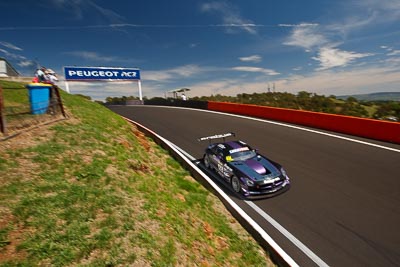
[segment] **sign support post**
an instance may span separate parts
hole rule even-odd
[[[69,93],[70,93],[68,81],[66,80],[65,79],[66,92]]]
[[[139,100],[142,101],[143,100],[142,93],[141,82],[142,81],[138,80],[138,84],[139,94]]]

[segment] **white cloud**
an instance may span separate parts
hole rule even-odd
[[[139,95],[138,87],[136,82],[121,81],[119,82],[110,82],[104,81],[102,82],[95,82],[97,83],[89,82],[69,82],[69,88],[71,94],[82,94],[90,97],[94,100],[105,100],[105,98],[110,96],[115,97],[130,96],[134,96],[138,97]],[[64,82],[59,82],[58,84],[61,88],[65,88]],[[148,88],[145,87],[147,92]]]
[[[13,53],[10,52],[4,49],[1,49],[0,47],[0,52],[4,54],[4,55],[10,59],[21,60],[26,60],[26,57]]]
[[[400,15],[400,1],[396,0],[365,0],[361,1],[356,2],[364,9],[376,13],[376,17],[374,19],[373,23],[381,23],[394,22],[398,22]]]
[[[396,56],[400,55],[400,50],[394,50],[392,51],[386,55],[390,56]]]
[[[171,73],[166,71],[160,70],[162,71],[157,71],[145,70],[147,71],[142,71],[141,75],[141,79],[144,81],[153,81],[166,82],[172,80],[175,76]]]
[[[227,80],[223,79],[222,80],[212,81],[206,81],[195,84],[190,85],[190,95],[195,96],[207,96],[219,94],[223,95],[232,96],[236,95],[240,93],[245,93],[249,91],[249,89],[254,89],[253,84],[246,86],[244,82],[240,80],[232,79]]]
[[[256,72],[265,74],[273,76],[273,75],[277,75],[281,74],[273,70],[269,69],[261,68],[257,67],[243,66],[239,66],[237,67],[233,67],[232,70],[240,71],[245,72]]]
[[[14,66],[17,65],[21,68],[29,68],[29,69],[36,66],[38,64],[33,60],[27,59],[26,57],[15,53],[12,53],[4,49],[1,49],[0,47],[0,55],[2,52],[9,61],[10,59],[10,63],[14,65]],[[7,42],[5,46],[3,41],[2,44],[2,45],[14,50],[20,51],[23,50]],[[31,74],[30,72],[29,75]]]
[[[341,15],[343,18],[332,24],[327,26],[327,30],[332,31],[339,32],[345,35],[360,30],[379,25],[382,27],[383,24],[398,23],[400,16],[400,1],[396,0],[363,0],[359,1],[346,1]]]
[[[94,7],[89,9],[92,10],[97,10],[98,13],[104,18],[111,22],[117,23],[125,20],[125,18],[117,13],[109,9],[106,9],[96,4],[92,1],[85,1],[90,7]]]
[[[313,26],[317,26],[320,24],[314,23],[302,23],[298,24],[278,24],[278,27],[300,27]]]
[[[386,62],[391,64],[395,64],[400,65],[400,57],[395,57],[397,58],[390,58],[385,61]]]
[[[320,68],[316,69],[318,70],[324,70],[332,68],[337,67],[345,66],[356,59],[365,57],[373,55],[374,54],[364,53],[357,53],[349,51],[345,51],[337,49],[338,48],[324,47],[326,48],[321,48],[319,52],[318,57],[314,57],[311,59],[313,59],[320,62]]]
[[[202,82],[195,82],[191,80],[182,81],[181,78],[185,75],[197,75],[203,78],[206,71],[225,71],[228,69],[218,69],[214,67],[201,67],[194,65],[182,66],[172,69],[156,71],[152,71],[142,70],[142,81],[143,95],[149,97],[163,97],[166,91],[173,89],[185,87],[190,88],[189,97],[198,96],[206,96],[218,94],[235,96],[240,93],[268,92],[268,84],[274,83],[277,92],[285,92],[296,93],[300,91],[305,91],[327,95],[339,95],[368,93],[382,91],[398,91],[398,86],[400,83],[400,74],[399,61],[383,62],[383,67],[376,66],[370,67],[355,68],[344,71],[338,71],[332,69],[321,72],[317,72],[307,75],[292,75],[285,78],[271,80],[271,76],[267,75],[258,69],[240,69],[243,71],[250,71],[262,73],[258,79],[247,80],[242,77],[230,78],[200,79]],[[95,99],[103,100],[108,96],[138,96],[138,90],[134,83],[107,83],[95,84],[74,82],[70,84],[71,93],[79,93],[90,96]],[[192,70],[182,74],[182,71],[185,67]]]
[[[155,71],[147,70],[142,72],[142,76],[144,80],[155,81],[161,81],[159,82],[173,80],[179,77],[182,78],[187,78],[196,75],[198,75],[203,72],[210,71],[213,69],[211,68],[207,68],[201,67],[197,65],[192,65],[188,65],[180,66],[175,68],[163,70],[159,70]]]
[[[168,70],[170,73],[185,77],[189,77],[204,71],[204,69],[196,65],[185,65],[183,66]]]
[[[328,95],[332,94],[336,95],[355,94],[368,93],[382,91],[398,91],[398,84],[400,84],[400,69],[393,67],[379,67],[375,67],[354,69],[341,72],[326,71],[324,72],[317,72],[307,76],[294,76],[284,80],[276,81],[277,87],[280,91],[285,90],[292,92],[305,91]]]
[[[203,82],[194,84],[188,86],[191,90],[191,96],[208,96],[212,94],[218,94],[234,96],[241,93],[267,92],[268,84],[274,83],[277,92],[282,92],[297,93],[300,91],[306,91],[326,95],[340,95],[369,93],[383,91],[398,91],[398,84],[400,84],[400,70],[397,66],[389,67],[376,67],[353,69],[340,72],[334,71],[315,72],[309,75],[304,76],[300,75],[293,75],[286,78],[273,80],[267,79],[257,82],[251,82],[240,79],[229,79]]]
[[[298,46],[303,48],[307,50],[309,50],[315,47],[321,46],[327,43],[328,41],[325,36],[318,32],[318,27],[313,25],[313,26],[295,26],[291,34],[284,43],[286,45],[294,46]]]
[[[106,9],[100,6],[93,1],[87,1],[77,0],[73,1],[65,0],[49,0],[46,7],[55,8],[62,10],[71,14],[75,18],[73,19],[81,20],[85,18],[85,15],[89,13],[96,14],[101,18],[109,22],[114,23],[120,23],[124,21],[124,17],[113,11],[109,9]]]
[[[373,24],[377,17],[377,13],[376,12],[372,12],[372,13],[366,16],[362,16],[352,15],[343,19],[343,21],[337,22],[326,26],[326,30],[333,33],[336,32],[336,33],[340,33],[344,36],[348,35],[349,33],[368,26],[369,25]]]
[[[239,60],[245,62],[252,62],[257,63],[262,61],[262,57],[259,55],[251,55],[253,56],[244,57],[240,57]]]
[[[203,3],[200,8],[202,12],[209,12],[220,13],[222,16],[223,24],[217,26],[227,27],[229,33],[236,33],[235,29],[240,29],[248,33],[253,34],[257,34],[256,28],[252,21],[243,18],[240,14],[239,10],[235,7],[227,2],[223,1],[215,1],[213,2]]]
[[[18,64],[17,62],[18,66],[23,67],[27,67],[36,66],[36,63],[34,61],[30,60],[21,60]]]
[[[285,40],[284,44],[303,48],[305,51],[310,53],[318,51],[318,54],[311,59],[318,61],[320,65],[317,70],[324,70],[336,67],[346,66],[357,59],[373,55],[370,53],[360,53],[356,51],[345,51],[337,47],[347,42],[347,37],[353,33],[357,37],[357,32],[371,26],[376,27],[377,24],[388,23],[394,22],[400,18],[400,1],[396,0],[389,0],[385,1],[375,0],[365,0],[361,1],[348,1],[340,16],[336,16],[331,24],[321,25],[309,25],[305,24],[301,25],[288,25],[284,24],[281,26],[294,27],[290,34]],[[388,45],[381,45],[380,48],[389,51],[394,51]],[[389,56],[398,56],[397,52],[386,54]]]
[[[14,50],[22,51],[23,49],[20,48],[15,45],[12,44],[7,42],[1,41],[0,40],[0,45],[1,45],[7,48]]]
[[[82,58],[86,60],[90,60],[98,62],[105,62],[122,61],[122,60],[116,57],[110,56],[104,56],[99,54],[95,52],[87,51],[74,51],[70,52],[65,52],[65,54],[73,56],[80,58]]]

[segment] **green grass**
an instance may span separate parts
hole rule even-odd
[[[148,266],[202,265],[207,266],[264,266],[272,264],[261,248],[228,213],[218,199],[199,184],[165,151],[118,116],[98,104],[63,93],[63,99],[71,119],[37,129],[31,132],[0,143],[0,256],[0,266],[124,266],[137,264]]]
[[[0,80],[0,85],[3,89],[4,103],[6,107],[9,106],[20,106],[24,104],[29,103],[28,95],[28,91],[26,88],[24,83],[15,82],[9,81],[4,81]]]

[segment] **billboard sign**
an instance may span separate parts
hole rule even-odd
[[[101,80],[108,81],[112,80],[116,81],[121,80],[136,80],[136,81],[140,80],[140,70],[131,68],[121,68],[99,67],[64,67],[65,79],[67,81],[97,81]]]

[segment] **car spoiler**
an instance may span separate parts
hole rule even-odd
[[[211,143],[211,140],[216,139],[222,138],[225,143],[225,137],[235,136],[235,133],[231,132],[230,133],[218,134],[210,136],[209,136],[198,138],[199,143],[200,141],[204,141],[209,140]]]

